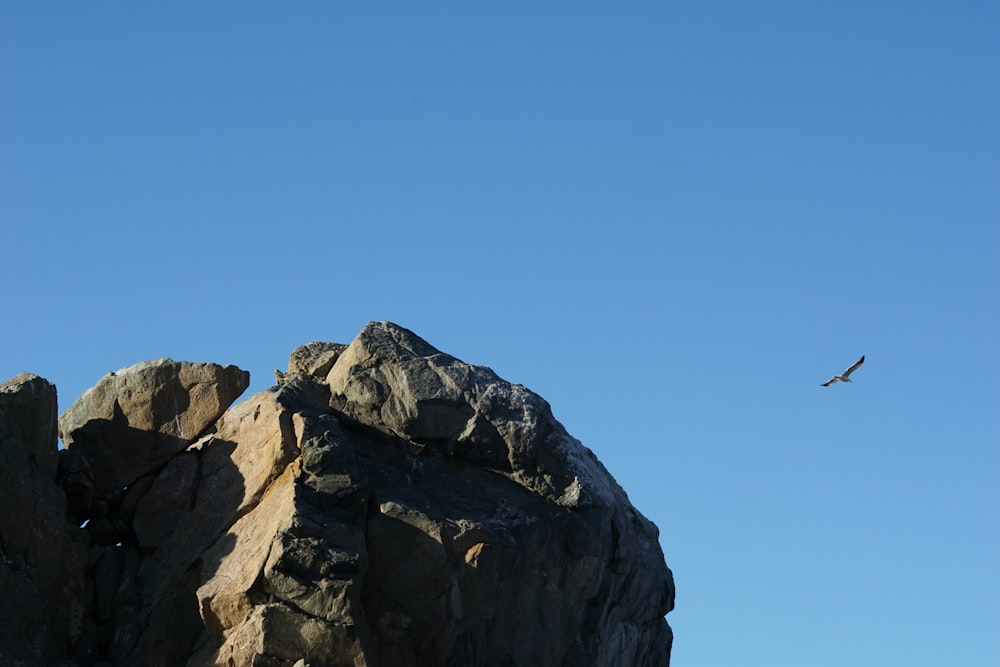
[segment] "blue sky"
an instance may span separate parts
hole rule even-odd
[[[0,246],[5,274],[0,377],[30,370],[58,384],[62,409],[107,371],[155,357],[236,364],[252,372],[251,392],[267,387],[293,347],[313,339],[347,342],[370,320],[395,320],[456,357],[487,366],[546,397],[560,420],[601,458],[640,510],[655,522],[678,588],[674,666],[987,666],[1000,654],[999,395],[1000,211],[1000,9],[994,2],[910,2],[362,3],[177,3],[155,8],[128,3],[5,2],[0,7]],[[868,358],[852,385],[818,386],[863,354]]]

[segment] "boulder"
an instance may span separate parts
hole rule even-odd
[[[408,330],[388,322],[370,323],[340,356],[326,377],[332,393],[331,406],[353,419],[410,442],[431,455],[444,456],[494,471],[558,504],[581,509],[595,503],[606,505],[625,495],[591,452],[570,436],[553,417],[548,402],[524,387],[503,381],[489,368],[467,364],[440,352]]]
[[[198,608],[218,650],[201,655],[199,664],[291,664],[296,658],[312,665],[667,665],[672,635],[663,617],[673,607],[673,583],[659,547],[656,528],[638,513],[591,452],[568,435],[541,398],[522,387],[508,384],[486,368],[468,365],[440,352],[405,329],[388,323],[372,323],[339,356],[322,385],[306,374],[290,378],[267,395],[285,411],[257,405],[252,411],[279,423],[236,432],[227,423],[219,432],[240,451],[258,429],[287,434],[290,416],[294,456],[283,469],[274,465],[259,502],[244,505],[239,518],[203,557]]]
[[[161,467],[174,455],[182,451],[214,423],[249,384],[249,373],[234,366],[222,366],[210,363],[173,362],[170,358],[136,364],[107,375],[72,404],[59,419],[59,432],[67,449],[80,451],[89,462],[96,496],[104,496],[119,491],[141,477]]]
[[[227,408],[246,384],[246,374],[232,367],[162,361],[142,363],[104,378],[63,415],[60,426],[70,450],[55,456],[55,388],[30,375],[0,387],[0,481],[14,490],[0,497],[0,530],[5,551],[0,576],[8,602],[0,601],[0,663],[53,664],[70,657],[78,665],[254,665],[270,667],[551,666],[668,666],[672,635],[664,617],[673,607],[674,586],[659,545],[657,529],[638,512],[591,451],[569,435],[542,398],[490,371],[444,354],[403,327],[381,321],[367,325],[351,344],[311,343],[296,349],[279,384]],[[69,511],[60,484],[72,497]],[[85,531],[73,524],[88,518]]]
[[[347,346],[343,344],[324,342],[310,342],[295,349],[290,355],[287,370],[288,374],[296,373],[309,375],[321,378],[325,378],[334,363]]]

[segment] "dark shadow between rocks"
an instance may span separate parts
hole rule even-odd
[[[442,632],[456,625],[455,612],[461,613],[457,589],[465,563],[457,562],[444,544],[433,539],[420,528],[411,525],[404,520],[381,512],[379,500],[372,498],[367,528],[367,549],[369,561],[362,589],[362,605],[366,611],[368,624],[375,636],[373,664],[406,667],[428,665],[442,665],[451,651],[454,633]],[[393,509],[388,500],[380,504],[383,509]]]
[[[199,471],[198,482],[191,497],[192,509],[180,519],[176,528],[147,558],[141,568],[141,580],[145,612],[148,616],[148,628],[135,656],[137,663],[160,667],[185,664],[199,643],[214,643],[207,635],[213,634],[202,619],[197,592],[200,585],[215,576],[222,561],[235,547],[236,537],[226,532],[238,519],[238,511],[245,489],[242,476],[232,458],[237,443],[224,440],[211,440],[199,454]]]
[[[85,529],[91,534],[90,564],[84,575],[86,595],[81,633],[72,646],[71,655],[80,667],[102,663],[169,666],[185,664],[207,632],[199,611],[197,589],[205,579],[214,575],[222,558],[232,550],[236,537],[225,533],[235,520],[244,490],[243,479],[231,457],[236,443],[214,439],[201,450],[190,449],[165,460],[138,482],[94,500]],[[174,471],[178,461],[196,458],[196,474],[186,476],[178,486]],[[151,434],[134,428],[119,434],[120,442],[139,442],[148,440]],[[143,544],[138,544],[137,534],[144,536]]]
[[[129,426],[126,418],[116,402],[114,419],[92,419],[74,431],[74,441],[62,458],[82,455],[86,460],[92,486],[92,499],[94,503],[120,503],[123,490],[144,476],[160,469],[176,455],[186,449],[193,440],[158,432],[139,429]],[[75,511],[78,519],[96,518],[77,507]],[[80,490],[67,488],[68,495],[79,495]],[[106,512],[99,506],[94,509],[98,515]]]

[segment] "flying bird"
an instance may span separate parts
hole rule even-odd
[[[862,357],[841,374],[833,376],[831,379],[820,385],[823,386],[829,386],[838,382],[851,382],[849,376],[863,364],[865,360],[865,356],[863,354]]]

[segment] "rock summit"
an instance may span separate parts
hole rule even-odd
[[[349,345],[311,342],[294,350],[275,386],[232,405],[249,384],[249,374],[233,366],[160,360],[133,365],[101,378],[57,419],[56,387],[40,377],[23,373],[0,386],[0,665],[249,665],[262,667],[553,666],[668,666],[672,635],[664,617],[673,607],[674,583],[662,556],[656,527],[639,513],[592,452],[566,432],[542,397],[491,372],[444,354],[411,332],[388,322],[369,323]],[[67,448],[57,450],[57,431]]]

